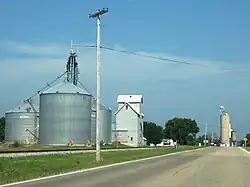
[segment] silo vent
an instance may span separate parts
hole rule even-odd
[[[25,108],[26,112],[30,112],[31,108],[32,107],[27,107]]]

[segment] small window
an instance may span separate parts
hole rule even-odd
[[[128,105],[126,105],[126,110],[128,110]]]
[[[133,137],[129,138],[132,140],[130,141],[133,141]]]

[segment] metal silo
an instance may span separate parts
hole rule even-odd
[[[114,122],[112,122],[112,127],[111,125],[112,130],[111,137],[111,142],[115,142],[116,140],[116,123]]]
[[[90,140],[91,130],[91,94],[87,91],[74,85],[71,83],[61,83],[57,85],[40,94],[40,105],[39,128],[39,143],[45,145],[63,145],[67,144],[72,141],[76,144],[85,144],[86,140]]]
[[[236,131],[234,129],[231,133],[231,138],[233,143],[236,143],[237,139],[236,141]]]
[[[109,108],[103,105],[101,105],[100,115],[101,117],[101,140],[105,142],[106,143],[111,143],[111,139],[112,135],[111,136],[112,130],[112,110]]]
[[[228,114],[229,113],[222,113],[220,116],[221,132],[221,144],[230,145],[229,130],[229,126],[230,118]]]
[[[94,99],[92,96],[92,104],[91,119],[91,143],[93,146],[96,142],[95,143],[96,128],[96,104]]]
[[[111,143],[111,139],[112,135],[111,136],[112,130],[112,110],[104,105],[101,104],[100,107],[100,141],[102,141],[105,143]],[[97,101],[93,100],[92,115],[92,125],[91,130],[92,128],[91,134],[91,138],[92,144],[95,144],[96,130],[96,102]]]
[[[31,103],[25,100],[22,104],[10,110],[5,113],[5,141],[11,143],[15,141],[17,141],[21,143],[34,143],[36,139],[34,138],[33,133],[34,135],[34,130],[36,127],[38,123],[38,107],[35,106]]]

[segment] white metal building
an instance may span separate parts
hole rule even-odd
[[[123,144],[134,147],[139,147],[144,145],[143,134],[143,121],[144,115],[142,112],[143,96],[141,95],[119,95],[117,101],[118,105],[118,109],[115,114],[116,118],[116,132],[118,139],[118,141],[122,144]]]

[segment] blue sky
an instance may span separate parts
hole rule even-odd
[[[96,21],[88,18],[88,14],[99,8],[108,7],[110,12],[101,18],[101,41],[102,45],[125,49],[132,51],[180,60],[209,65],[216,68],[212,69],[195,66],[179,65],[137,56],[102,50],[101,55],[102,87],[102,102],[116,111],[116,99],[118,94],[144,94],[144,108],[145,118],[160,124],[175,116],[183,116],[195,118],[203,131],[206,122],[208,126],[208,131],[219,133],[219,106],[223,105],[230,114],[232,125],[236,130],[240,139],[246,132],[250,132],[248,114],[250,99],[250,74],[237,71],[224,72],[220,68],[243,69],[249,70],[250,49],[250,27],[248,21],[250,14],[248,10],[250,2],[246,1],[228,1],[224,0],[216,1],[173,1],[159,0],[155,1],[137,0],[106,0],[87,1],[75,0],[70,1],[62,0],[45,0],[41,1],[23,0],[10,0],[1,2],[0,11],[0,64],[2,73],[0,98],[1,98],[0,112],[3,116],[5,111],[17,105],[23,99],[33,94],[47,82],[64,72],[65,62],[66,62],[71,40],[78,44],[96,44]],[[79,59],[80,63],[81,81],[90,91],[95,92],[95,50],[81,47]]]

